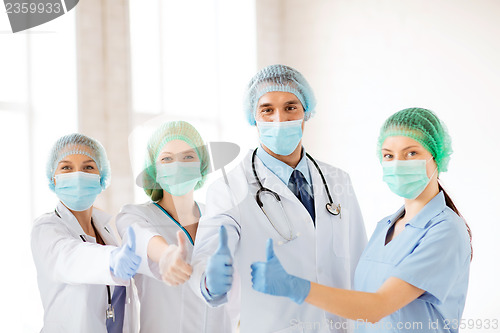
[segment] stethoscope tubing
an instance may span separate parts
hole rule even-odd
[[[340,204],[334,205],[326,180],[319,166],[315,160],[306,152],[306,157],[310,159],[313,164],[318,171],[322,180],[325,191],[328,197],[328,202],[325,206],[326,210],[331,214],[335,216],[340,214],[341,207]],[[253,151],[252,158],[252,169],[255,179],[259,185],[259,189],[255,196],[255,200],[262,210],[263,204],[260,198],[260,194],[263,192],[268,192],[273,195],[278,202],[282,202],[280,196],[275,192],[263,186],[257,174],[255,166],[255,159],[257,152],[258,147]]]

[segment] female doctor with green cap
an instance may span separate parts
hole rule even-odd
[[[282,266],[274,252],[271,240],[267,245],[267,261],[252,264],[253,289],[272,295],[291,297],[297,303],[305,302],[346,318],[356,320],[355,327],[357,332],[458,332],[467,292],[471,255],[470,230],[448,195],[441,186],[438,179],[439,173],[447,170],[451,148],[451,141],[444,125],[433,112],[420,108],[411,108],[397,112],[386,121],[380,132],[377,151],[382,164],[383,179],[394,193],[404,199],[405,203],[399,210],[379,222],[360,260],[355,273],[354,291],[332,288],[288,274]]]
[[[160,125],[150,138],[147,147],[144,171],[137,181],[151,199],[148,203],[124,206],[116,219],[116,224],[120,234],[124,233],[128,227],[132,227],[137,236],[137,253],[141,256],[142,261],[135,279],[141,305],[140,316],[140,332],[189,332],[212,333],[235,332],[238,320],[238,309],[230,311],[231,307],[209,308],[184,282],[190,278],[192,270],[190,262],[198,227],[198,222],[204,210],[204,206],[196,202],[193,197],[194,191],[202,187],[209,169],[209,158],[207,149],[198,131],[186,121],[172,121]]]

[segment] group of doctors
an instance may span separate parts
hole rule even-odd
[[[119,235],[114,235],[110,216],[93,206],[96,196],[110,184],[110,167],[104,148],[97,140],[81,134],[72,134],[60,138],[52,148],[47,165],[48,184],[60,200],[54,211],[43,215],[34,222],[32,233],[32,249],[44,311],[43,332],[235,332],[389,332],[457,332],[465,303],[472,252],[469,228],[438,180],[439,173],[446,171],[452,150],[450,138],[444,125],[432,111],[420,108],[405,109],[390,116],[382,126],[377,145],[384,180],[393,192],[404,199],[404,206],[380,221],[368,244],[361,212],[348,173],[316,160],[305,151],[302,139],[306,121],[313,116],[316,104],[313,92],[305,78],[293,68],[283,65],[271,65],[259,71],[248,84],[244,107],[249,123],[257,127],[260,145],[223,178],[215,181],[208,189],[205,206],[194,200],[193,191],[202,187],[209,169],[209,156],[205,143],[193,126],[183,120],[161,124],[151,136],[145,151],[144,169],[137,181],[151,199],[148,203],[125,205],[114,219]]]

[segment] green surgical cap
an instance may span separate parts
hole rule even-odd
[[[165,123],[158,127],[148,141],[147,150],[145,161],[145,171],[143,174],[143,184],[145,192],[154,201],[161,199],[163,195],[163,191],[160,185],[156,183],[156,161],[163,147],[169,142],[175,140],[181,140],[189,144],[196,152],[200,161],[200,170],[202,178],[195,187],[195,190],[201,188],[205,182],[209,167],[209,156],[206,146],[197,130],[190,124],[184,121],[172,121]]]
[[[381,129],[378,141],[377,151],[380,161],[382,158],[381,149],[384,142],[389,136],[405,136],[415,140],[422,145],[425,149],[431,153],[438,168],[438,172],[443,172],[447,171],[451,153],[452,155],[451,139],[444,124],[432,111],[421,108],[409,108],[400,111],[394,114],[387,119]]]

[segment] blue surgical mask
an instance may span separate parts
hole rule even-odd
[[[383,172],[383,179],[388,185],[392,192],[393,192],[397,195],[407,199],[415,199],[424,191],[431,179],[427,176],[426,163],[433,158],[426,160],[404,160],[384,161],[382,162]],[[437,169],[437,167],[431,177],[433,176]]]
[[[156,181],[162,188],[164,190],[174,196],[182,196],[193,190],[197,184],[202,178],[200,168],[202,163],[198,162],[177,162],[157,164],[157,174]]]
[[[258,121],[256,122],[259,132],[261,143],[277,155],[290,155],[297,147],[302,138],[302,125],[303,119],[298,120],[281,122],[264,122]]]
[[[92,206],[98,194],[101,193],[102,189],[100,182],[100,174],[95,174],[83,172],[72,172],[70,173],[59,174],[55,176],[55,193],[63,204],[70,209],[74,211],[82,211],[86,210]]]

